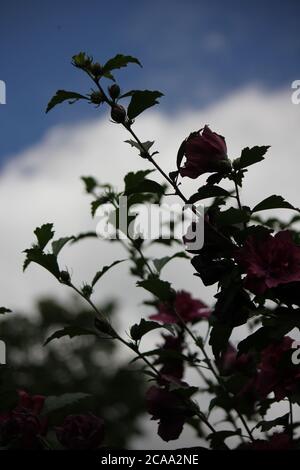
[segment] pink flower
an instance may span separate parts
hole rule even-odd
[[[261,360],[258,366],[259,371],[256,381],[256,388],[258,393],[261,398],[267,397],[269,393],[274,392],[275,398],[278,402],[279,401],[300,389],[300,367],[292,364],[291,357],[293,340],[286,335],[281,341],[270,345],[261,352]]]
[[[180,173],[183,177],[187,176],[194,179],[203,174],[209,172],[214,172],[219,171],[229,166],[226,143],[224,137],[210,130],[206,124],[205,127],[199,131],[191,133],[184,143],[184,152],[186,159],[185,165],[180,169]]]
[[[276,287],[282,284],[286,284],[300,280],[300,247],[295,244],[289,231],[282,231],[273,236],[269,234],[262,238],[249,237],[243,248],[239,249],[235,255],[235,259],[246,272],[245,287],[256,294],[262,294],[268,289]]]
[[[184,291],[177,292],[175,300],[173,304],[167,303],[160,303],[158,306],[158,312],[150,316],[151,319],[159,321],[165,323],[180,323],[179,317],[186,322],[194,322],[201,319],[207,319],[210,314],[210,309],[202,301],[192,298],[190,294]],[[177,311],[178,317],[176,314]]]
[[[164,378],[174,380],[178,379],[178,380],[182,379],[184,372],[184,360],[179,356],[182,354],[183,346],[183,336],[181,335],[176,337],[171,335],[162,335],[165,341],[161,348],[164,351],[174,352],[174,358],[171,353],[170,357],[162,355],[162,356],[157,363],[162,365],[160,373]],[[178,353],[178,356],[175,354]]]
[[[0,439],[1,445],[6,446],[8,445],[20,449],[39,449],[41,445],[39,437],[45,435],[47,431],[47,420],[40,416],[45,399],[45,397],[38,395],[30,396],[26,391],[19,391],[19,402],[15,409],[0,416]]]
[[[229,343],[227,350],[223,352],[218,362],[218,367],[223,375],[230,375],[236,372],[242,372],[247,369],[248,366],[251,365],[252,359],[249,354],[242,354],[239,356],[237,355],[237,351],[232,344]]]
[[[91,414],[71,415],[66,417],[62,425],[56,428],[56,434],[59,441],[65,448],[72,450],[88,450],[97,449],[103,441],[104,435],[104,422],[101,418],[97,417],[90,413]]]

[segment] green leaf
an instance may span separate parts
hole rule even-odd
[[[38,264],[46,269],[51,273],[58,279],[60,278],[60,271],[58,265],[56,256],[53,254],[45,254],[39,247],[35,247],[30,249],[24,250],[27,255],[24,263],[23,270],[25,270],[32,261]]]
[[[55,232],[53,230],[53,225],[52,223],[48,223],[41,226],[42,227],[37,227],[34,232],[36,236],[38,243],[38,247],[42,250],[45,248],[48,243],[53,237]]]
[[[219,358],[221,352],[222,352],[227,349],[228,344],[233,328],[232,326],[227,325],[220,323],[216,323],[211,330],[209,344],[211,345],[215,358]]]
[[[67,100],[69,100],[69,104],[73,104],[75,102],[80,99],[86,99],[88,98],[78,93],[69,91],[62,90],[58,90],[54,96],[52,97],[47,106],[46,113],[47,113],[53,108],[57,105]]]
[[[190,259],[188,255],[185,252],[181,251],[182,252],[178,252],[171,256],[167,256],[159,259],[153,259],[153,263],[155,268],[158,273],[160,273],[164,266],[170,261],[176,258],[179,258]]]
[[[52,251],[53,255],[57,256],[62,249],[69,241],[74,240],[75,237],[71,236],[69,237],[64,237],[52,242]]]
[[[101,271],[98,271],[94,277],[92,282],[91,284],[93,288],[95,285],[104,274],[109,270],[116,265],[125,261],[126,260],[118,260],[116,261],[115,261],[111,264],[107,266],[104,266]]]
[[[156,100],[164,95],[158,91],[142,90],[134,90],[132,94],[131,100],[127,110],[127,114],[130,119],[134,119],[140,114],[147,109],[159,103]]]
[[[90,394],[78,392],[76,393],[67,393],[57,396],[50,396],[46,397],[43,408],[43,414],[49,415],[48,414],[66,407],[74,404],[90,396]]]
[[[141,63],[140,62],[137,58],[127,55],[117,54],[116,56],[107,61],[103,67],[103,70],[104,74],[111,71],[111,70],[118,69],[125,67],[130,63],[134,63],[142,67]]]
[[[242,210],[231,207],[228,210],[220,212],[216,215],[216,220],[218,225],[233,225],[249,221],[250,217],[251,216],[247,213],[249,212],[244,209]]]
[[[289,413],[286,414],[269,421],[261,421],[254,427],[257,428],[261,428],[261,431],[264,432],[268,431],[274,427],[277,426],[284,426],[285,428],[288,426],[289,422]]]
[[[269,148],[271,147],[269,146],[256,146],[251,148],[247,147],[242,150],[241,156],[239,159],[235,160],[234,167],[237,169],[242,169],[261,161],[264,160],[264,156]]]
[[[5,307],[0,307],[0,314],[10,313],[11,311],[11,310]]]
[[[207,199],[205,198],[222,197],[229,197],[230,193],[224,189],[220,187],[215,185],[211,185],[207,184],[198,189],[197,193],[191,196],[188,202],[192,204],[200,200]]]
[[[171,288],[171,284],[167,281],[163,281],[157,278],[152,278],[150,279],[137,282],[137,286],[142,287],[158,298],[162,301],[169,301],[173,299],[175,294],[174,290]]]
[[[284,199],[282,196],[278,195],[273,195],[265,199],[255,206],[252,212],[256,212],[264,210],[275,209],[283,209],[283,208],[295,210],[295,211],[300,212],[300,209],[296,208]]]
[[[98,183],[94,177],[88,176],[86,177],[84,176],[80,178],[84,183],[86,192],[88,193],[92,193],[94,189],[98,186]]]
[[[49,343],[55,339],[60,339],[60,338],[68,336],[69,338],[73,338],[78,336],[89,335],[96,335],[95,331],[87,329],[77,326],[67,326],[60,330],[58,330],[48,337],[44,344],[45,347],[48,343]]]
[[[141,145],[137,142],[131,139],[127,140],[124,142],[127,143],[131,145],[133,147],[137,148],[139,151],[140,156],[144,157],[145,155],[145,151],[148,152],[153,145],[154,143],[154,141],[148,141],[142,142],[142,145]]]
[[[174,330],[172,326],[173,325],[162,325],[156,322],[152,321],[147,321],[143,319],[142,318],[139,324],[137,324],[133,325],[130,330],[130,334],[133,340],[137,341],[141,339],[143,336],[149,332],[159,328],[164,328],[171,332],[173,334],[174,334]]]

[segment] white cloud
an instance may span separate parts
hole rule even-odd
[[[24,275],[21,269],[24,256],[21,252],[33,242],[33,229],[42,223],[54,222],[58,237],[96,228],[96,222],[91,220],[89,212],[89,199],[84,195],[79,177],[83,175],[95,175],[101,181],[108,181],[120,187],[124,175],[130,170],[136,170],[146,166],[146,162],[138,157],[133,149],[122,142],[129,137],[125,131],[103,118],[69,127],[54,128],[38,143],[15,157],[0,176],[1,258],[1,304],[11,308],[30,309],[36,296],[50,293],[65,299],[70,293],[45,271],[32,265]],[[230,156],[235,157],[239,155],[240,149],[246,146],[270,144],[271,148],[265,161],[250,169],[242,195],[243,201],[250,205],[273,193],[281,194],[297,206],[300,144],[299,135],[300,107],[291,104],[290,95],[286,92],[268,93],[257,88],[248,88],[232,94],[218,103],[198,111],[185,111],[176,115],[168,116],[156,111],[149,112],[136,123],[136,132],[144,139],[155,140],[159,154],[155,157],[167,171],[174,170],[177,150],[182,139],[192,131],[207,123],[214,130],[226,136]],[[79,282],[90,279],[99,267],[125,256],[122,247],[94,240],[66,248],[61,258],[61,267],[68,266],[74,271],[74,279]],[[127,275],[127,267],[125,263],[103,278],[96,299],[118,296],[121,300],[122,327],[126,328],[143,314],[143,309],[139,304],[143,297],[141,292],[135,286],[135,280]],[[171,264],[165,271],[165,278],[172,281],[177,288],[184,288],[207,301],[212,299],[213,289],[204,289],[198,279],[194,277],[192,267],[183,260],[178,260],[177,268]],[[182,187],[186,194],[200,186],[199,182],[185,181]],[[165,445],[160,441],[155,441],[154,446]],[[190,439],[191,433],[182,439]]]

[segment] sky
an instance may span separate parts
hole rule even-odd
[[[241,197],[245,204],[253,205],[271,194],[281,194],[294,205],[299,206],[300,106],[291,103],[291,83],[300,78],[299,59],[300,40],[298,23],[300,3],[296,1],[184,1],[120,2],[84,1],[1,1],[0,46],[1,54],[0,79],[7,83],[7,103],[0,106],[0,215],[1,305],[32,313],[37,297],[51,295],[67,301],[70,293],[36,265],[22,273],[23,250],[31,244],[35,227],[53,221],[58,237],[95,229],[97,222],[89,213],[89,198],[84,195],[80,175],[95,175],[103,182],[109,181],[121,189],[123,177],[128,171],[145,168],[146,164],[124,141],[128,137],[123,129],[109,122],[107,113],[82,103],[61,105],[46,115],[44,111],[49,99],[59,87],[80,92],[89,91],[90,83],[84,75],[70,65],[71,55],[83,49],[102,62],[119,52],[138,57],[144,65],[143,70],[134,65],[115,73],[123,90],[138,88],[158,89],[165,93],[160,105],[142,115],[135,125],[136,132],[145,140],[154,140],[160,163],[167,171],[174,170],[177,148],[185,136],[206,124],[226,138],[230,158],[235,158],[243,147],[257,145],[271,145],[266,160],[249,171]],[[99,302],[117,296],[120,304],[119,330],[126,331],[130,325],[149,313],[141,305],[144,296],[129,276],[126,262],[104,277],[94,298]],[[94,239],[63,250],[60,262],[61,268],[69,267],[77,284],[90,280],[96,271],[115,260],[124,258],[123,247]],[[164,269],[164,279],[169,280],[176,289],[185,289],[210,304],[213,300],[214,288],[204,288],[187,260],[178,260]],[[179,443],[164,444],[150,432],[147,439],[134,444],[141,447],[171,448],[196,444],[193,436],[186,431]],[[182,189],[187,196],[200,186],[201,181],[183,182]],[[167,254],[156,249],[154,256],[158,257]],[[237,331],[236,342],[242,333]]]
[[[42,2],[37,0],[1,0],[0,47],[1,54],[0,79],[7,83],[7,105],[0,105],[0,127],[1,131],[0,164],[4,164],[17,152],[37,141],[54,125],[86,119],[91,115],[90,109],[84,104],[72,109],[58,109],[46,116],[44,112],[47,102],[59,87],[78,91],[89,91],[90,84],[85,76],[70,66],[71,56],[83,49],[102,62],[117,53],[131,54],[138,57],[144,65],[143,70],[133,67],[119,73],[124,89],[131,87],[159,89],[166,94],[161,106],[165,113],[187,107],[198,108],[218,100],[238,88],[251,83],[259,84],[267,89],[289,88],[292,81],[298,77],[300,44],[299,27],[300,3],[296,0],[241,0],[168,0],[147,2],[143,0],[117,0],[110,2],[99,0],[46,0]]]

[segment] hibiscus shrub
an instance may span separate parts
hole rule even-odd
[[[300,211],[280,195],[271,195],[251,208],[243,204],[240,194],[248,169],[264,159],[269,146],[257,146],[243,149],[239,158],[230,160],[224,137],[211,130],[207,125],[185,138],[179,147],[173,170],[169,175],[162,168],[151,141],[144,141],[136,134],[134,122],[145,110],[156,104],[162,95],[160,91],[138,90],[122,92],[112,73],[130,64],[141,65],[138,59],[120,54],[101,65],[82,52],[73,57],[73,65],[87,75],[94,88],[89,94],[59,90],[48,104],[47,112],[64,101],[71,103],[82,101],[110,111],[111,121],[126,128],[131,138],[127,141],[138,153],[144,169],[126,174],[124,188],[120,193],[110,184],[99,183],[94,177],[82,177],[86,190],[92,198],[92,216],[105,204],[110,203],[114,209],[116,234],[124,233],[112,241],[122,244],[130,261],[130,274],[138,278],[137,287],[152,296],[144,302],[153,309],[151,315],[130,326],[130,338],[116,330],[110,318],[95,305],[92,299],[96,286],[107,271],[121,261],[112,260],[112,265],[101,268],[91,282],[78,286],[73,283],[69,269],[62,270],[58,261],[59,252],[67,245],[98,234],[90,232],[54,240],[53,224],[45,224],[35,230],[36,241],[26,252],[25,269],[31,263],[37,263],[47,270],[62,284],[72,289],[89,304],[94,320],[94,327],[88,330],[76,325],[57,331],[46,342],[68,335],[95,335],[99,340],[110,339],[129,349],[142,366],[150,382],[145,398],[145,407],[152,419],[158,422],[158,434],[164,441],[177,440],[185,426],[192,426],[200,439],[213,449],[284,449],[299,448],[296,413],[300,398],[300,368],[293,336],[300,323],[300,255],[299,234],[296,229]],[[118,217],[121,213],[120,196],[127,197],[128,210],[135,204],[162,204],[169,188],[197,217],[191,223],[190,230],[202,223],[204,234],[204,245],[196,246],[184,237],[181,251],[157,259],[144,254],[152,245],[160,243],[168,251],[178,243],[173,231],[168,239],[145,240],[142,236],[135,237],[121,225]],[[103,437],[103,423],[100,417],[78,415],[68,417],[56,430],[57,439],[66,448],[88,448],[100,445]],[[209,307],[186,291],[176,291],[161,273],[166,262],[179,257],[190,262],[204,286],[215,286],[215,304]],[[46,427],[36,410],[19,407],[2,419],[1,437],[4,444],[9,433],[30,428],[28,438],[34,446],[37,431],[42,437]],[[285,208],[296,213],[287,223],[274,218],[261,218],[261,212]],[[154,349],[144,351],[143,336],[154,329],[161,329],[161,343]],[[183,195],[180,178],[199,179],[199,191],[188,196]],[[151,166],[161,177],[160,183],[150,178]],[[211,396],[209,407],[205,406],[201,396],[205,393]],[[204,200],[206,204],[204,215],[199,209]],[[128,224],[137,216],[130,213]],[[188,374],[189,369],[197,371],[197,375]]]

